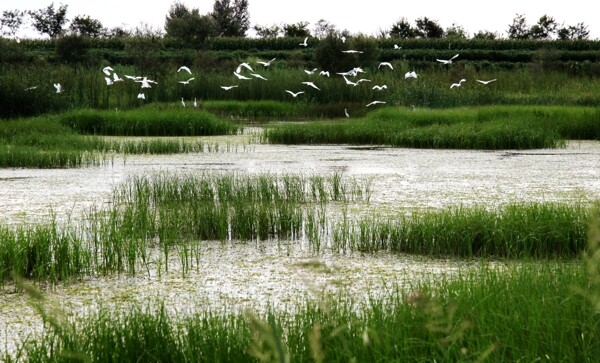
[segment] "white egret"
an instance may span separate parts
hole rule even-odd
[[[257,78],[264,80],[268,80],[268,79],[261,75],[256,73],[251,73],[251,75]]]
[[[450,86],[450,90],[451,89],[455,87],[460,87],[462,83],[463,82],[467,81],[465,79],[461,79],[458,83],[454,83]]]
[[[186,106],[183,96],[181,99],[181,103],[183,107],[187,107]]]
[[[194,100],[194,101],[193,105],[196,109],[198,105],[197,102],[196,98],[195,97]]]
[[[235,76],[239,79],[244,80],[251,80],[252,78],[244,76],[236,72],[233,72]]]
[[[375,100],[377,101],[372,101],[372,102],[366,105],[366,107],[369,107],[376,104],[384,104],[387,102],[383,101],[379,101]]]
[[[417,76],[417,73],[414,71],[410,71],[405,73],[405,79],[411,78],[415,78],[416,80]]]
[[[363,79],[359,79],[356,83],[367,82],[371,82],[372,80],[361,78]]]
[[[104,77],[105,81],[107,86],[113,85],[115,83],[110,79],[112,78],[106,77]]]
[[[351,117],[350,116],[346,108],[344,110],[345,117],[347,118]]]
[[[186,66],[182,66],[178,69],[177,73],[178,73],[183,70],[189,73],[190,74],[192,74],[191,70]]]
[[[113,68],[109,67],[111,66],[108,66],[104,67],[102,71],[108,76],[109,76],[111,71],[113,71]]]
[[[330,77],[330,75],[329,71],[320,71],[319,75]]]
[[[122,81],[124,80],[118,76],[117,73],[113,73],[113,82],[117,82]]]
[[[25,91],[28,91],[37,89],[37,86],[33,86],[26,88]]]
[[[396,44],[394,44],[394,49],[400,49],[403,47],[401,47]]]
[[[308,43],[307,44],[308,38],[309,37],[306,37],[303,42],[303,43],[298,44],[305,47],[307,47]]]
[[[137,98],[140,99],[145,99],[145,94],[143,93],[138,93]]]
[[[244,62],[237,66],[236,73],[241,73],[243,67],[247,69],[252,72],[254,72],[254,71],[250,65],[248,63]]]
[[[304,70],[304,72],[308,74],[309,75],[310,75],[314,74],[317,70],[317,68],[312,69],[314,70]]]
[[[264,65],[262,66],[267,67],[271,65],[271,63],[277,58],[274,58],[272,59],[267,62],[262,61],[258,61],[258,63]]]
[[[361,54],[364,52],[362,51],[354,50],[350,49],[352,50],[346,50],[342,51],[342,53],[353,54]]]
[[[304,91],[300,91],[295,93],[289,90],[285,90],[285,92],[289,93],[291,95],[295,98],[299,95],[304,93]]]
[[[393,70],[393,67],[391,63],[387,62],[382,62],[378,65],[378,69],[379,69],[383,66],[386,66]]]
[[[475,80],[478,82],[482,83],[482,84],[486,85],[492,82],[496,81],[496,79],[492,79],[490,80]]]
[[[353,82],[347,79],[345,75],[343,75],[344,81],[345,79],[346,84],[354,86],[357,86],[358,84],[358,82]]]
[[[187,80],[185,81],[179,81],[179,83],[182,83],[184,85],[188,85],[191,81],[195,79],[196,78],[192,77]]]
[[[437,61],[442,63],[445,64],[451,64],[453,60],[459,56],[459,54],[454,55],[452,58],[451,58],[447,60],[437,59],[436,59]]]
[[[137,81],[141,80],[143,78],[140,76],[135,76],[125,75],[125,77],[132,80]]]
[[[380,90],[387,89],[387,85],[374,85],[372,88],[372,89],[382,91]]]
[[[346,41],[346,37],[344,36],[341,37],[342,43],[345,43]]]
[[[319,88],[312,82],[302,82],[302,84],[304,84],[314,88],[318,90],[320,90],[320,88]]]
[[[228,91],[239,86],[236,85],[232,85],[234,86],[219,86],[226,91]]]
[[[56,93],[62,93],[63,91],[62,87],[60,83],[55,83],[54,86],[55,90],[56,88]]]

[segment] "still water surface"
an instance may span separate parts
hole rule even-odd
[[[0,169],[0,223],[17,224],[47,220],[51,214],[60,220],[77,219],[92,206],[100,207],[109,201],[112,189],[134,175],[150,175],[155,172],[182,173],[211,171],[255,174],[266,173],[292,173],[329,175],[341,171],[344,177],[371,183],[372,193],[369,206],[373,210],[394,212],[475,204],[492,206],[512,202],[535,201],[584,202],[600,199],[600,142],[571,142],[563,149],[520,151],[421,150],[396,148],[374,148],[343,146],[293,146],[250,144],[246,135],[234,137],[212,137],[210,142],[242,145],[228,151],[164,156],[115,156],[113,162],[99,167],[60,170]],[[100,306],[125,309],[132,304],[153,304],[163,300],[171,312],[186,314],[202,309],[236,311],[247,307],[262,309],[269,305],[284,309],[306,299],[316,298],[323,293],[343,292],[362,300],[367,293],[376,294],[395,284],[403,286],[422,278],[439,278],[479,264],[467,261],[447,261],[381,253],[371,255],[355,254],[312,253],[298,244],[266,244],[230,242],[226,243],[207,242],[200,245],[200,264],[185,277],[178,267],[175,255],[169,271],[152,271],[135,276],[92,277],[65,285],[44,288],[49,301],[57,302],[71,316],[81,316],[97,310]],[[41,332],[40,319],[36,317],[24,296],[12,293],[7,286],[0,295],[0,349],[12,351],[19,340]]]

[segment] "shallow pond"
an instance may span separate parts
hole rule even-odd
[[[57,219],[77,218],[94,206],[102,206],[108,202],[112,189],[133,175],[150,174],[158,171],[172,173],[199,171],[239,172],[252,174],[275,173],[330,174],[341,171],[344,176],[371,183],[372,193],[368,209],[391,212],[474,204],[493,205],[523,201],[542,201],[587,202],[600,199],[600,142],[571,142],[563,149],[520,151],[421,150],[383,147],[377,148],[346,146],[295,146],[248,144],[248,134],[234,137],[212,137],[210,142],[244,146],[232,147],[229,151],[165,156],[115,156],[112,163],[98,167],[60,170],[0,169],[0,223],[16,224],[43,221],[53,214]],[[235,310],[250,307],[262,309],[270,304],[280,308],[329,292],[343,291],[360,299],[368,292],[376,294],[392,284],[404,285],[417,279],[449,274],[471,266],[477,266],[477,262],[447,261],[388,254],[333,254],[326,252],[316,255],[297,244],[218,243],[206,242],[199,246],[199,263],[186,276],[177,268],[176,253],[169,272],[152,270],[138,275],[88,279],[43,289],[50,301],[59,302],[65,311],[74,316],[92,312],[101,307],[125,308],[129,305],[162,301],[175,313],[189,313],[198,309]],[[13,349],[17,341],[41,330],[40,319],[36,317],[25,296],[13,293],[9,285],[0,294],[0,350]]]

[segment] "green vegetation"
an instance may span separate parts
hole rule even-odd
[[[34,304],[48,323],[44,336],[24,343],[17,358],[6,357],[6,362],[26,360],[36,362],[56,361],[68,357],[96,361],[114,360],[125,361],[155,360],[168,361],[253,361],[330,362],[364,361],[482,361],[491,362],[553,360],[564,361],[593,361],[599,354],[597,301],[573,291],[580,289],[598,294],[597,275],[590,276],[580,264],[547,264],[527,263],[504,271],[485,264],[480,268],[452,278],[412,285],[410,289],[392,288],[382,297],[371,296],[365,303],[355,302],[342,296],[320,302],[299,302],[292,312],[269,311],[264,313],[218,315],[210,311],[199,312],[192,316],[172,316],[164,306],[119,312],[103,310],[78,323],[60,315],[52,316],[42,297],[37,296]]]
[[[548,106],[492,106],[469,109],[465,108],[437,110],[426,109],[386,108],[370,113],[366,118],[341,122],[315,122],[299,124],[280,124],[269,126],[265,132],[265,137],[269,143],[297,144],[365,144],[420,148],[487,149],[523,149],[560,147],[566,139],[600,139],[600,112],[595,108],[591,108]]]

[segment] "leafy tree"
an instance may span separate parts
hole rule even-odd
[[[442,38],[444,34],[444,30],[437,22],[426,17],[416,19],[416,23],[417,35],[424,38]]]
[[[200,15],[198,9],[189,10],[185,5],[177,2],[172,5],[166,18],[165,25],[166,37],[179,41],[183,44],[193,47],[203,47],[204,43],[210,37],[216,35],[216,25],[212,16],[208,15]]]
[[[103,27],[102,23],[98,20],[94,19],[87,15],[83,16],[76,16],[71,22],[70,29],[74,34],[82,36],[97,37],[101,35]]]
[[[237,36],[244,37],[249,27],[248,0],[233,0],[233,4],[230,0],[216,0],[213,7],[213,11],[211,15],[216,23],[217,34],[221,36],[232,37]]]
[[[448,27],[446,30],[446,38],[455,39],[467,39],[468,35],[465,29],[461,26],[453,23],[452,26]]]
[[[66,14],[68,5],[60,5],[58,9],[54,9],[54,3],[51,3],[48,7],[33,11],[28,11],[32,19],[32,24],[35,29],[42,34],[46,34],[50,36],[50,38],[56,38],[64,33],[64,27],[67,21]]]
[[[55,49],[58,59],[70,65],[74,66],[78,64],[82,64],[88,62],[90,59],[88,55],[88,51],[90,47],[89,41],[86,37],[74,34],[63,36],[57,39]]]
[[[410,25],[409,21],[405,18],[402,18],[394,24],[390,30],[389,35],[394,38],[415,38],[417,34],[417,30]]]
[[[162,34],[159,29],[155,29],[146,24],[142,24],[135,29],[132,36],[126,38],[125,47],[126,54],[133,59],[134,64],[143,75],[154,77],[164,72],[165,67],[160,59],[160,53],[164,46]]]
[[[23,23],[23,17],[25,13],[23,11],[15,10],[6,10],[2,12],[2,16],[0,19],[0,29],[2,29],[1,34],[5,36],[11,37],[15,37],[19,29]]]
[[[329,34],[336,31],[336,26],[323,19],[319,19],[315,25],[314,32],[314,36],[319,39],[323,39],[325,37]]]
[[[258,37],[265,38],[275,38],[279,36],[282,32],[282,27],[279,25],[273,24],[275,25],[269,26],[265,26],[255,25],[253,28],[255,31]]]
[[[283,26],[284,36],[289,37],[305,37],[310,35],[308,28],[309,23],[307,22],[301,21],[294,24],[286,24]]]
[[[101,36],[107,38],[119,38],[128,37],[132,35],[131,31],[119,26],[108,29],[104,27],[101,32]]]
[[[499,37],[498,33],[485,30],[481,30],[479,31],[473,35],[473,39],[490,40],[494,40],[499,38]]]
[[[528,39],[532,36],[529,31],[529,27],[527,24],[526,19],[523,14],[517,14],[513,20],[512,24],[510,25],[507,31],[509,39]]]
[[[536,24],[531,27],[529,31],[531,38],[536,39],[545,40],[551,38],[552,34],[556,33],[557,28],[558,26],[554,18],[547,15],[543,15]]]
[[[579,23],[574,26],[563,27],[558,30],[557,34],[559,39],[564,40],[585,40],[589,39],[589,31],[587,26],[583,23]]]

